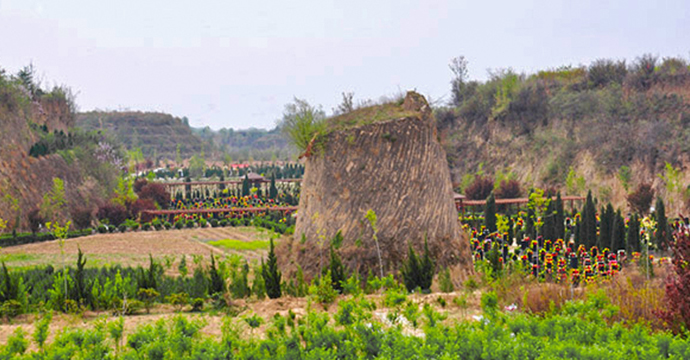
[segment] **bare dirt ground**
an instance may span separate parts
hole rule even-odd
[[[156,259],[168,257],[177,259],[184,255],[209,257],[212,252],[215,256],[234,253],[240,254],[251,261],[264,256],[265,250],[240,252],[211,246],[207,242],[212,240],[233,239],[242,241],[265,240],[270,236],[267,230],[247,227],[225,227],[221,228],[204,228],[158,231],[142,231],[122,233],[98,234],[72,239],[64,240],[64,257],[67,264],[75,264],[78,248],[87,256],[87,266],[98,266],[119,264],[123,266],[147,265],[149,253]],[[25,267],[49,264],[56,266],[62,264],[60,241],[52,241],[4,248],[0,249],[0,258],[10,267]]]

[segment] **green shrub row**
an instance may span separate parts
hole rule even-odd
[[[664,332],[654,333],[642,325],[625,326],[619,323],[609,324],[606,319],[617,311],[603,294],[594,295],[585,301],[567,303],[561,311],[541,317],[523,314],[507,314],[496,310],[495,293],[487,293],[482,299],[484,317],[477,321],[443,321],[445,316],[427,304],[423,306],[412,301],[403,302],[392,315],[382,319],[376,316],[370,301],[360,297],[341,301],[335,314],[310,310],[304,315],[297,315],[291,311],[284,315],[277,314],[266,319],[256,315],[224,318],[220,336],[204,336],[201,331],[207,323],[202,319],[190,319],[180,315],[137,327],[123,339],[125,318],[99,320],[92,331],[81,328],[61,330],[51,343],[47,343],[49,317],[36,322],[33,340],[37,345],[35,350],[27,351],[30,341],[24,329],[16,330],[0,350],[1,358],[35,359],[62,358],[89,359],[371,359],[657,359],[663,358],[690,359],[690,345],[687,339]],[[254,329],[264,324],[265,336],[254,336]]]

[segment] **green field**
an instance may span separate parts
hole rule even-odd
[[[270,244],[269,241],[261,240],[249,241],[245,241],[230,239],[221,239],[223,240],[209,241],[208,244],[225,249],[231,250],[244,251],[254,251],[268,249]]]

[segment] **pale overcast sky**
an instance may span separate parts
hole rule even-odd
[[[272,128],[282,115],[283,107],[295,96],[323,106],[328,113],[340,101],[342,91],[355,92],[355,99],[376,99],[412,88],[435,99],[449,99],[449,59],[462,54],[469,60],[470,78],[486,79],[487,69],[508,68],[527,73],[556,66],[586,64],[600,57],[632,60],[646,52],[660,56],[690,56],[690,0],[619,1],[591,0],[561,1],[402,1],[375,0],[303,1],[176,1],[120,0],[116,1],[0,0],[0,67],[13,73],[31,61],[48,84],[66,84],[77,92],[80,110],[103,109],[155,110],[188,117],[193,127]]]

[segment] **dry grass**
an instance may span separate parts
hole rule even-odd
[[[240,254],[250,260],[257,260],[265,254],[266,250],[246,251],[216,248],[206,242],[231,238],[243,242],[265,241],[269,235],[262,229],[225,227],[227,228],[213,228],[158,231],[146,231],[108,234],[99,234],[78,238],[65,240],[64,244],[65,262],[71,264],[75,263],[79,248],[88,258],[87,266],[98,266],[118,264],[125,266],[147,265],[149,254],[156,258],[171,258],[178,259],[183,255],[189,256],[194,255],[208,258],[211,253],[218,255],[233,254]],[[0,259],[5,260],[9,267],[27,267],[51,264],[55,266],[63,264],[59,240],[11,247],[0,249]]]
[[[337,131],[383,121],[393,120],[413,116],[419,116],[419,112],[404,110],[401,102],[392,102],[389,103],[361,108],[345,114],[331,118],[327,120],[327,128],[331,131]]]

